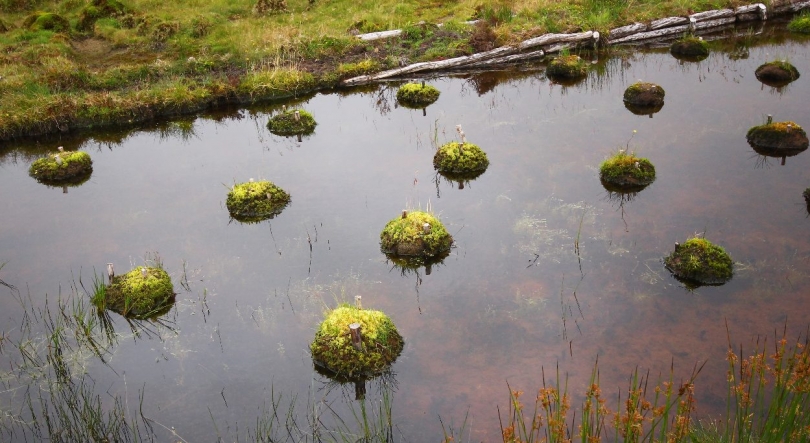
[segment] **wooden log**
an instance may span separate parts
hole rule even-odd
[[[362,342],[361,323],[353,323],[349,325],[349,329],[351,337],[352,344],[355,349],[362,352]]]
[[[645,40],[659,38],[685,32],[689,29],[689,25],[681,25],[667,28],[644,32],[639,33],[608,42],[610,44],[616,44],[638,42]],[[688,19],[685,19],[688,23]]]
[[[539,46],[549,45],[557,43],[565,43],[576,42],[593,38],[594,32],[592,31],[588,31],[584,32],[571,34],[547,34],[526,40],[518,44],[518,49],[523,50],[533,48]]]
[[[497,65],[510,63],[528,60],[536,58],[541,58],[545,55],[545,51],[540,50],[539,50],[518,54],[495,58],[465,65],[465,67],[480,67]]]
[[[798,12],[803,9],[810,7],[810,1],[798,2],[794,3],[789,1],[776,5],[777,2],[772,2],[771,9],[771,13],[774,15],[779,15]]]
[[[755,12],[751,12],[749,13],[741,13],[736,15],[737,22],[744,22],[761,20],[761,15]]]
[[[390,30],[386,31],[375,32],[357,35],[357,38],[364,41],[370,41],[388,38],[396,37],[402,34],[402,30]]]
[[[735,8],[734,13],[738,17],[738,21],[745,21],[740,19],[740,15],[755,14],[759,16],[761,20],[766,20],[767,18],[766,14],[767,10],[766,6],[760,2],[756,4],[752,4]]]
[[[694,30],[696,31],[714,28],[717,27],[729,24],[732,24],[736,22],[736,17],[732,16],[730,17],[722,18],[718,19],[699,22],[695,25]]]
[[[608,36],[608,40],[613,40],[648,30],[648,26],[643,23],[637,22],[632,24],[610,30]]]
[[[721,9],[719,10],[714,10],[701,12],[689,15],[689,18],[693,18],[697,22],[712,20],[730,17],[733,17],[735,14],[734,10],[730,9]]]
[[[649,30],[652,31],[675,26],[684,25],[689,23],[689,19],[686,17],[669,17],[652,21],[649,26]]]
[[[355,303],[357,308],[361,310],[362,310],[362,304],[361,302],[362,298],[360,295],[356,295],[355,298]]]

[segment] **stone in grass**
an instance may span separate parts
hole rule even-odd
[[[315,363],[344,379],[367,379],[381,374],[398,358],[404,346],[404,340],[389,317],[380,311],[362,309],[346,304],[342,304],[329,313],[320,325],[310,346],[310,350]],[[360,324],[361,349],[357,349],[353,344],[350,329],[351,324]]]
[[[788,30],[792,32],[810,34],[810,14],[802,14],[790,21],[788,25]]]
[[[653,83],[638,81],[627,88],[623,95],[623,100],[626,105],[630,105],[636,108],[658,108],[662,107],[664,103],[665,91],[661,86]]]
[[[695,237],[689,239],[682,245],[676,243],[675,250],[664,259],[665,267],[678,279],[693,286],[708,285],[720,285],[731,279],[733,274],[733,263],[730,257],[723,248],[715,245],[703,238]]]
[[[79,182],[85,181],[92,172],[92,161],[90,157],[86,152],[78,151],[60,151],[60,152],[38,159],[32,163],[29,169],[29,174],[36,179],[41,182],[52,184]]]
[[[289,194],[268,180],[255,181],[251,180],[245,183],[235,184],[228,194],[226,201],[226,206],[232,218],[243,223],[256,223],[272,218],[281,213],[291,200]]]
[[[576,55],[560,55],[550,62],[546,69],[546,75],[553,80],[559,80],[557,79],[568,80],[579,79],[587,75],[589,64]]]
[[[113,277],[110,283],[104,288],[98,289],[93,298],[93,303],[101,309],[109,309],[127,318],[140,319],[153,319],[168,312],[174,304],[175,296],[170,276],[161,267],[149,267],[143,266],[134,269],[126,274]]]
[[[398,103],[404,107],[409,108],[422,109],[438,100],[440,92],[437,88],[423,83],[408,83],[400,87],[397,92],[396,96]]]
[[[600,166],[600,179],[605,187],[610,191],[623,190],[629,192],[637,192],[646,187],[655,180],[656,174],[653,164],[646,158],[637,157],[635,154],[622,149],[604,161]]]
[[[801,126],[791,121],[783,122],[772,122],[750,128],[746,136],[748,143],[759,153],[763,155],[778,156],[778,157],[795,155],[802,152],[808,148],[808,138]]]
[[[677,58],[682,59],[699,61],[706,58],[709,54],[709,47],[708,43],[699,37],[688,35],[674,42],[670,47],[670,53]]]
[[[489,165],[489,161],[486,154],[481,148],[474,144],[467,142],[457,142],[453,141],[445,144],[439,148],[434,155],[433,162],[434,168],[441,173],[467,180],[475,178],[485,171]]]
[[[774,87],[782,87],[798,79],[800,75],[797,69],[790,63],[785,60],[776,60],[761,65],[755,70],[755,75],[758,80],[764,84]]]
[[[282,136],[307,135],[313,133],[317,124],[314,119],[311,113],[301,109],[288,109],[272,117],[269,121],[267,126],[271,133]]]
[[[70,24],[67,19],[56,13],[38,11],[28,16],[23,23],[23,27],[29,30],[34,31],[48,30],[55,32],[70,32]]]
[[[439,220],[429,213],[418,211],[408,212],[404,210],[402,216],[393,219],[387,223],[380,235],[380,244],[382,252],[396,256],[410,256],[433,257],[438,256],[450,250],[454,240]]]

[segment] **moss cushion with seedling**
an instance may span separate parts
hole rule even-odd
[[[436,87],[423,83],[408,83],[400,87],[397,92],[396,96],[398,103],[404,107],[420,109],[424,108],[438,100],[440,92]]]
[[[683,58],[689,60],[701,60],[705,58],[709,55],[709,44],[701,38],[689,35],[691,36],[686,36],[674,42],[670,47],[670,53],[677,58]]]
[[[772,122],[750,128],[746,136],[748,143],[758,152],[762,151],[763,155],[794,155],[807,149],[808,147],[808,138],[803,128],[794,122],[790,121],[783,122]]]
[[[82,181],[88,177],[92,171],[92,161],[90,157],[86,152],[78,151],[62,151],[37,160],[33,162],[29,169],[29,174],[36,179],[43,182],[56,183],[78,181]]]
[[[633,84],[626,89],[623,95],[623,101],[628,104],[638,108],[651,108],[660,107],[664,105],[665,91],[661,86],[653,83],[639,81]]]
[[[101,309],[109,309],[120,314],[125,317],[137,319],[148,319],[155,318],[168,312],[174,304],[175,296],[170,276],[161,267],[150,267],[143,266],[134,269],[126,274],[119,276],[114,276],[106,287],[102,286],[97,288],[92,302]]]
[[[393,219],[387,223],[380,235],[380,245],[383,253],[401,256],[411,256],[432,257],[440,255],[450,250],[454,239],[446,230],[443,224],[435,217],[427,212],[417,211],[403,211],[402,216]]]
[[[36,31],[47,30],[62,33],[69,33],[70,29],[70,25],[69,21],[60,15],[55,13],[38,11],[28,16],[23,23],[23,27],[31,31]]]
[[[675,250],[668,256],[664,260],[666,268],[682,281],[706,285],[717,285],[725,283],[733,277],[733,263],[730,257],[723,248],[715,245],[703,238],[695,237],[689,239],[683,244],[676,243]]]
[[[477,145],[467,142],[454,142],[447,143],[440,147],[434,155],[433,162],[434,168],[441,173],[453,174],[476,177],[485,171],[489,165],[489,161],[485,152]]]
[[[290,195],[282,189],[269,181],[263,180],[254,182],[251,178],[250,182],[235,184],[227,196],[226,206],[232,218],[243,223],[253,223],[272,218],[281,213],[290,201]]]
[[[546,75],[553,80],[560,79],[566,80],[579,79],[587,75],[589,64],[576,55],[560,55],[550,62],[546,69]]]
[[[271,133],[282,136],[307,135],[313,133],[317,124],[311,113],[301,109],[290,109],[282,112],[272,117],[267,126]]]
[[[360,309],[345,303],[328,313],[320,325],[310,346],[310,350],[315,363],[342,377],[362,379],[378,375],[387,370],[400,354],[404,346],[404,340],[389,317],[380,311]],[[360,325],[361,345],[359,350],[353,344],[349,326],[356,323]]]
[[[612,190],[623,189],[630,191],[637,191],[644,188],[655,180],[656,174],[655,169],[651,162],[645,158],[639,157],[623,148],[601,163],[599,170],[602,182],[613,186]]]
[[[769,86],[778,87],[784,86],[798,79],[800,75],[797,69],[790,63],[785,60],[776,60],[761,65],[756,69],[755,74],[756,78],[761,82]]]
[[[796,17],[791,20],[788,25],[788,30],[792,32],[810,34],[810,14],[804,13]]]

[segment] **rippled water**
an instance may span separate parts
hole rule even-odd
[[[809,291],[810,221],[801,192],[810,185],[810,153],[782,159],[758,156],[745,142],[745,132],[769,115],[808,127],[809,85],[805,77],[780,90],[761,85],[752,74],[760,63],[785,57],[810,77],[810,48],[803,42],[787,40],[750,46],[747,59],[719,50],[700,63],[680,62],[665,52],[615,51],[600,58],[589,78],[574,86],[552,85],[539,65],[519,71],[469,74],[431,79],[442,97],[424,113],[395,106],[394,83],[347,94],[319,94],[301,102],[319,121],[315,134],[300,141],[271,135],[264,125],[281,104],[219,113],[134,130],[2,147],[0,162],[0,277],[40,307],[81,279],[86,285],[112,261],[121,274],[157,251],[178,290],[177,306],[165,319],[174,331],[155,326],[156,335],[134,338],[125,322],[114,316],[117,331],[124,335],[110,361],[114,372],[92,359],[85,362],[101,391],[137,398],[136,389],[144,388],[145,413],[189,441],[211,440],[215,435],[234,436],[251,426],[273,389],[288,396],[327,398],[341,412],[352,402],[353,389],[331,386],[314,369],[307,348],[325,309],[361,294],[365,307],[384,310],[394,320],[407,343],[393,370],[396,434],[418,442],[441,437],[439,417],[459,423],[468,411],[474,440],[495,440],[499,435],[496,406],[508,404],[507,384],[531,393],[541,385],[541,368],[570,373],[569,391],[582,393],[597,355],[605,391],[618,393],[635,367],[667,372],[673,362],[677,377],[687,377],[696,363],[709,360],[697,383],[698,415],[720,410],[725,399],[726,322],[733,341],[745,345],[786,325],[792,337],[810,323],[806,302]],[[428,272],[400,272],[379,251],[379,232],[388,220],[410,208],[431,208],[457,240],[451,256]],[[675,243],[698,233],[725,247],[737,264],[734,278],[725,285],[688,291],[664,270],[661,260]],[[292,204],[270,222],[246,225],[230,220],[224,204],[229,185],[252,178],[272,180],[291,194]],[[487,173],[462,187],[436,176],[431,163],[435,145],[455,139],[456,124],[489,155]],[[628,147],[656,164],[657,180],[639,194],[623,199],[604,190],[598,179],[599,162],[619,147]],[[89,152],[95,164],[90,181],[66,191],[37,183],[26,172],[32,160],[59,145]],[[667,92],[664,108],[652,118],[632,114],[622,106],[623,89],[638,79],[659,83]],[[0,329],[10,334],[20,325],[20,307],[8,288],[2,286]],[[370,394],[381,383],[369,382]]]

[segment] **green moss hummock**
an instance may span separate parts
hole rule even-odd
[[[403,215],[392,220],[387,223],[380,235],[380,243],[382,252],[399,256],[412,256],[433,257],[446,252],[452,247],[453,239],[439,220],[429,213],[418,211],[407,212],[403,210]]]
[[[790,121],[783,122],[772,122],[750,128],[746,136],[748,142],[757,152],[762,151],[766,155],[794,155],[807,149],[808,147],[808,138],[803,128],[794,122]]]
[[[686,282],[708,285],[717,285],[725,283],[733,277],[733,263],[730,257],[723,248],[715,245],[703,238],[695,237],[689,239],[682,245],[676,243],[675,250],[664,261],[666,268],[678,278]]]
[[[708,43],[699,37],[688,35],[674,42],[670,47],[670,52],[673,56],[690,59],[701,60],[709,55],[709,47]]]
[[[436,87],[423,83],[408,83],[400,87],[397,92],[396,97],[399,104],[405,107],[420,109],[424,108],[438,100],[440,92]]]
[[[70,33],[70,25],[69,21],[60,15],[55,13],[38,11],[32,14],[25,19],[22,26],[32,31],[49,30],[55,32],[61,32]]]
[[[113,277],[109,285],[95,295],[93,301],[96,306],[102,309],[109,309],[129,318],[142,319],[149,319],[165,314],[174,305],[175,297],[170,276],[160,267],[144,267],[136,268],[126,274]]]
[[[790,63],[785,60],[776,60],[761,65],[756,69],[755,74],[756,78],[761,82],[769,86],[778,87],[784,86],[798,79],[800,75],[797,69]]]
[[[88,177],[92,171],[92,161],[90,157],[86,152],[78,151],[64,151],[41,158],[33,162],[29,169],[29,175],[42,182],[57,184],[63,182],[82,181]]]
[[[486,154],[481,148],[474,144],[467,142],[449,142],[440,147],[434,155],[433,162],[434,168],[440,172],[444,173],[448,173],[478,176],[486,170],[489,164],[489,161]]]
[[[235,220],[245,223],[253,223],[273,218],[280,213],[290,203],[290,195],[282,189],[269,181],[263,180],[255,182],[251,181],[234,185],[226,198],[226,206],[230,214]]]
[[[624,148],[601,163],[599,170],[600,172],[600,179],[605,183],[616,186],[620,188],[636,189],[645,187],[654,181],[656,176],[655,169],[651,162],[645,158],[638,157],[633,153],[627,152]]]
[[[92,0],[89,4],[82,9],[78,21],[75,28],[80,31],[93,31],[95,23],[99,18],[120,16],[124,15],[127,11],[126,7],[120,2],[116,0]]]
[[[389,317],[380,311],[360,309],[346,304],[342,304],[328,313],[324,321],[320,324],[310,348],[315,363],[342,377],[360,379],[372,377],[381,374],[393,363],[400,354],[404,346],[404,340]],[[349,326],[354,323],[359,323],[362,340],[362,350],[357,350],[352,343]]]
[[[664,89],[660,86],[653,83],[639,81],[628,87],[623,94],[623,99],[625,103],[636,107],[647,108],[663,107],[665,93]]]
[[[301,109],[290,109],[282,112],[272,117],[267,126],[271,133],[282,136],[307,135],[313,133],[317,124],[311,113]],[[296,119],[296,112],[298,116]]]
[[[546,68],[546,75],[552,79],[578,79],[585,76],[588,72],[589,64],[576,55],[561,55],[552,60]]]
[[[805,13],[798,16],[794,18],[789,22],[788,27],[788,31],[799,33],[810,34],[810,14]]]

